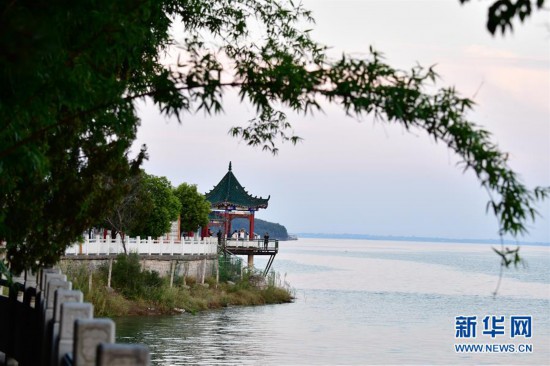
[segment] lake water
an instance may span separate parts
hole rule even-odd
[[[154,365],[222,364],[269,365],[399,364],[550,364],[550,247],[523,246],[521,250],[528,267],[506,270],[497,297],[492,295],[498,283],[499,261],[490,245],[376,241],[341,239],[301,239],[297,241],[280,243],[280,251],[273,266],[296,291],[296,300],[290,304],[250,307],[236,307],[190,315],[117,319],[117,342],[145,343],[149,345]],[[454,345],[460,343],[498,345],[532,345],[532,353],[456,353]],[[456,316],[477,316],[476,338],[455,338],[457,326]],[[511,338],[510,316],[532,316],[532,337],[527,339],[524,334]],[[483,317],[488,316],[505,316],[504,335],[491,336],[482,332],[484,328]],[[265,262],[255,257],[256,266],[260,268]]]

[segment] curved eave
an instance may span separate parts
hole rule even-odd
[[[228,171],[227,173],[217,185],[211,190],[205,194],[205,198],[210,202],[213,208],[228,210],[237,210],[248,211],[255,210],[268,208],[269,195],[267,199],[260,197],[250,195],[242,185],[238,181],[232,172]]]
[[[211,207],[215,209],[229,210],[246,211],[256,211],[260,209],[266,209],[268,206],[268,202],[269,198],[261,200],[265,202],[258,202],[251,204],[246,204],[228,201],[218,202],[211,202]]]

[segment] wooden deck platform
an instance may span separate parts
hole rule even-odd
[[[278,252],[278,248],[269,248],[267,249],[255,247],[237,247],[225,246],[225,251],[227,251],[235,255],[247,255],[251,254],[256,255],[276,255]]]

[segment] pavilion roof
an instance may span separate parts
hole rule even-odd
[[[267,208],[270,197],[269,195],[267,199],[250,195],[238,181],[232,171],[232,166],[230,161],[228,172],[214,188],[205,195],[207,200],[210,202],[213,208],[217,208],[243,210],[256,210],[260,208]]]

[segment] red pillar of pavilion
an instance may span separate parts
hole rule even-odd
[[[252,212],[249,216],[249,227],[250,231],[249,236],[249,240],[254,240],[254,212]]]
[[[224,215],[224,234],[226,239],[228,237],[228,233],[229,227],[228,228],[229,222],[227,221],[229,221],[227,212],[225,212]]]
[[[231,222],[233,218],[232,214],[226,213],[226,235],[227,237],[231,237],[232,231],[232,226]]]

